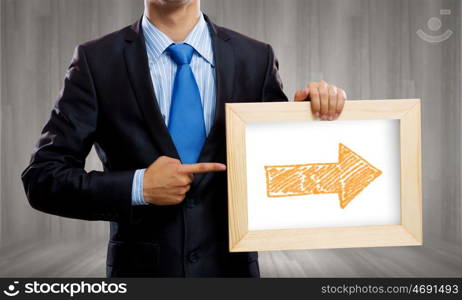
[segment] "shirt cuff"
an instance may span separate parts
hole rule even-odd
[[[132,205],[147,205],[150,203],[145,202],[143,196],[143,181],[144,177],[145,169],[138,169],[140,170],[136,170],[134,175],[132,187]]]

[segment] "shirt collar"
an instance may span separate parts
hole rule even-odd
[[[183,42],[188,44],[193,47],[195,51],[213,66],[214,64],[212,46],[212,42],[208,26],[202,13],[200,15],[199,21],[188,35]],[[145,14],[143,14],[142,23],[143,34],[145,39],[149,55],[155,60],[159,58],[170,45],[174,43],[170,38],[149,21]]]

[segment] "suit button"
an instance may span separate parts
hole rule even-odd
[[[199,261],[199,257],[200,258],[198,253],[196,252],[192,252],[188,255],[188,259],[191,263],[195,263]]]

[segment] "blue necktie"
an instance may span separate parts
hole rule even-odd
[[[206,132],[200,93],[193,73],[190,64],[194,50],[190,45],[182,43],[180,44],[172,44],[166,49],[177,65],[177,70],[174,82],[169,117],[168,128],[182,162],[188,164],[197,162],[206,138]]]

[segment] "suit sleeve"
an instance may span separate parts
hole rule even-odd
[[[36,209],[44,212],[65,217],[89,220],[122,221],[129,221],[131,214],[131,200],[132,184],[135,170],[127,171],[104,172],[96,171],[86,172],[84,168],[86,158],[94,142],[97,128],[98,106],[95,88],[83,46],[78,46],[75,50],[73,58],[65,78],[63,89],[53,109],[49,120],[44,127],[36,147],[33,151],[29,166],[22,172],[22,179],[27,197],[31,206]]]
[[[263,93],[262,98],[264,102],[281,101],[288,101],[287,97],[283,91],[283,85],[281,79],[279,75],[279,64],[277,59],[274,54],[274,52],[271,46],[267,45],[268,54],[267,55],[268,58],[265,79],[263,87]]]

